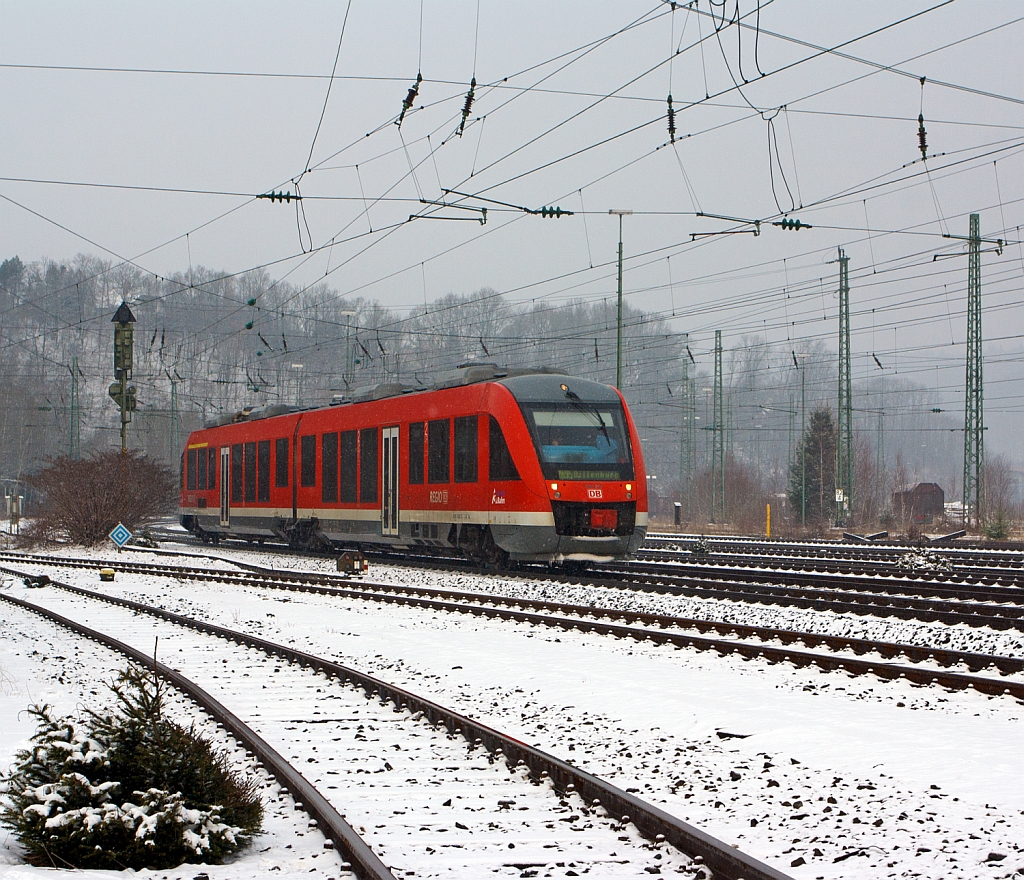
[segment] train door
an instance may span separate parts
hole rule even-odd
[[[382,536],[399,536],[399,427],[387,427],[382,430],[382,494]]]
[[[230,446],[220,447],[220,525],[227,528],[230,524]]]

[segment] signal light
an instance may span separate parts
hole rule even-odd
[[[127,412],[134,412],[137,408],[137,403],[136,390],[135,386],[127,386],[125,389],[125,403],[124,407]],[[115,382],[108,387],[108,394],[120,408],[122,405],[122,390],[120,382]]]
[[[779,221],[773,222],[772,225],[780,227],[785,230],[796,230],[813,228],[810,224],[802,223],[799,219],[786,217]]]

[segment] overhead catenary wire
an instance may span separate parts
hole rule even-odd
[[[592,261],[591,260],[591,262],[592,262]]]

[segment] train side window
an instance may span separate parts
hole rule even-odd
[[[355,503],[357,499],[357,469],[358,457],[357,442],[358,432],[354,430],[341,432],[341,502],[346,503]]]
[[[338,501],[338,436],[337,432],[322,434],[321,457],[321,471],[322,501],[334,503]]]
[[[275,440],[275,487],[287,487],[289,474],[289,460],[288,455],[289,443],[288,438],[281,438]]]
[[[454,482],[459,483],[477,482],[478,474],[478,417],[474,415],[454,418]]]
[[[450,424],[448,419],[429,421],[428,426],[428,483],[433,484],[449,483],[450,477]]]
[[[231,448],[231,502],[241,502],[243,499],[243,448],[241,444],[234,444]]]
[[[204,490],[207,488],[207,456],[206,449],[196,449],[197,470],[196,481],[197,489]]]
[[[378,498],[378,449],[379,437],[377,428],[369,428],[360,430],[360,502],[376,502]]]
[[[207,451],[208,457],[207,480],[207,489],[217,489],[217,447],[209,447]]]
[[[315,435],[306,435],[301,437],[301,443],[300,450],[301,454],[300,475],[300,485],[303,487],[310,487],[315,486],[316,478],[316,439]]]
[[[422,485],[424,481],[424,422],[409,423],[408,434],[408,483]]]
[[[500,425],[496,418],[492,414],[489,418],[489,477],[490,481],[513,480],[519,480],[520,478]]]
[[[197,454],[197,449],[189,449],[187,457],[187,478],[186,488],[189,490],[196,490]]]
[[[266,503],[270,501],[270,440],[260,440],[257,447],[257,501]]]
[[[256,502],[256,479],[257,475],[256,468],[256,442],[248,442],[244,444],[244,500],[247,502]]]

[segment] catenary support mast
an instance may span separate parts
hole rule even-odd
[[[980,214],[970,214],[968,282],[966,391],[964,442],[964,468],[963,487],[965,523],[980,528],[984,518],[984,459],[983,374],[981,311]]]
[[[852,496],[853,476],[852,379],[851,363],[849,281],[849,258],[840,247],[839,252],[840,277],[839,282],[839,368],[836,488],[842,490],[842,501],[837,491],[837,520],[842,523],[848,523],[853,516],[853,501]]]
[[[712,521],[725,522],[725,417],[723,403],[722,370],[722,338],[720,330],[716,330],[715,334],[713,407],[713,418],[712,429],[713,437],[712,460]]]

